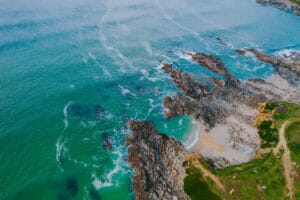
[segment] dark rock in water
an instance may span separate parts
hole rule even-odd
[[[135,88],[143,97],[145,94],[145,89],[141,86],[136,86]]]
[[[182,74],[181,70],[177,69],[173,69],[173,67],[172,65],[167,63],[163,63],[163,68],[165,72],[169,74],[172,78],[177,87],[181,89],[185,92],[185,95],[193,98],[198,99],[205,95],[208,89],[208,87],[207,85],[197,81],[190,75],[188,74]]]
[[[223,41],[223,39],[219,37],[216,38],[216,39],[218,43],[222,45],[226,46],[229,44],[227,42]]]
[[[215,57],[209,55],[198,53],[194,53],[194,59],[200,64],[216,73],[227,77],[227,84],[223,80],[219,80],[213,77],[211,80],[213,88],[209,88],[207,83],[198,81],[192,76],[188,74],[184,74],[178,69],[173,69],[172,64],[167,63],[163,63],[163,68],[165,72],[169,74],[178,88],[184,91],[185,95],[176,94],[174,97],[165,97],[163,102],[165,109],[165,117],[170,118],[182,115],[191,115],[196,119],[202,119],[209,129],[213,127],[218,123],[223,123],[230,112],[226,106],[227,103],[229,107],[232,102],[242,102],[252,108],[256,108],[257,104],[266,99],[261,95],[254,95],[246,89],[243,89],[239,81],[235,79],[235,77],[228,72],[223,62]]]
[[[68,177],[70,178],[67,178],[63,186],[60,191],[58,196],[58,200],[66,200],[73,199],[76,195],[79,189],[78,186],[76,178],[72,177]]]
[[[294,73],[299,77],[300,75],[300,61],[298,60],[287,60],[277,56],[271,57],[273,56],[268,55],[261,51],[252,49],[246,49],[244,50],[236,50],[236,52],[242,55],[245,55],[246,52],[252,53],[257,59],[261,61],[272,65],[278,69],[283,68],[288,70]],[[279,69],[279,73],[281,72]],[[282,72],[285,73],[287,72]]]
[[[101,200],[101,197],[95,189],[89,189],[88,193],[91,200]]]
[[[184,200],[189,199],[183,188],[184,183],[183,180],[185,176],[185,170],[183,167],[183,162],[187,152],[181,143],[173,138],[158,132],[151,123],[147,122],[133,121],[129,122],[132,133],[133,134],[126,137],[126,144],[128,147],[128,160],[131,165],[135,169],[136,173],[133,179],[133,183],[135,192],[135,200],[150,200],[157,199],[172,200],[177,199]]]
[[[226,84],[227,86],[236,87],[236,89],[239,85],[239,82],[232,74],[228,72],[227,68],[226,68],[224,63],[218,58],[212,55],[208,55],[203,53],[191,53],[190,55],[192,56],[193,60],[199,64],[200,65],[210,70],[219,75],[223,75],[226,79]]]
[[[293,12],[297,15],[300,15],[300,5],[296,3],[291,1],[292,0],[256,0],[256,2],[262,5],[266,6],[270,6],[289,12]]]
[[[110,151],[112,147],[111,140],[112,139],[108,136],[106,136],[105,139],[105,147],[107,151]]]
[[[241,49],[237,49],[236,51],[235,49],[235,52],[241,55],[245,55],[247,52],[246,51]]]
[[[69,117],[79,119],[85,121],[97,121],[103,118],[104,116],[104,108],[100,105],[85,105],[71,104],[68,108],[67,112],[68,110]]]

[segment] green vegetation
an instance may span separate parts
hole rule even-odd
[[[296,170],[297,174],[298,175],[294,176],[295,180],[295,199],[300,199],[300,175],[299,177],[300,171],[300,167],[299,169],[300,161],[300,121],[294,121],[296,122],[291,122],[289,126],[287,128],[285,134],[287,140],[288,146],[291,151],[291,156],[292,160],[296,163]]]
[[[228,167],[224,169],[213,169],[203,160],[199,160],[202,166],[219,178],[226,190],[225,192],[219,191],[216,189],[216,185],[207,177],[203,177],[199,169],[198,169],[189,163],[185,163],[185,168],[188,164],[191,165],[187,169],[187,176],[184,181],[184,188],[186,192],[193,200],[204,199],[221,199],[240,200],[254,200],[258,199],[263,200],[276,200],[289,199],[286,195],[286,180],[283,173],[284,169],[281,158],[276,157],[271,151],[270,153],[264,154],[261,158],[257,158],[247,163],[235,166]],[[300,113],[300,105],[289,103],[283,103],[277,102],[275,103],[267,103],[264,109],[268,111],[274,111],[274,119],[262,121],[258,128],[260,137],[265,141],[262,147],[275,147],[279,140],[278,131],[284,122],[289,121],[289,124],[285,131],[285,134],[288,146],[291,151],[291,157],[295,164],[296,174],[293,175],[295,182],[295,190],[294,199],[300,199]]]
[[[300,105],[299,105],[292,103],[278,103],[278,106],[276,107],[276,111],[274,115],[275,123],[275,127],[279,129],[285,121],[289,120],[290,121],[299,121],[300,119]]]
[[[292,2],[296,2],[295,3],[300,5],[300,0],[292,0]]]
[[[278,131],[284,122],[288,120],[291,121],[299,120],[300,118],[300,106],[296,104],[292,103],[280,102],[270,102],[272,103],[267,103],[264,109],[266,111],[271,111],[275,110],[274,119],[272,120],[264,120],[258,127],[258,132],[260,137],[263,141],[261,147],[262,148],[269,148],[274,147],[278,144],[279,138]]]
[[[198,169],[192,165],[186,170],[186,172],[187,176],[185,177],[184,182],[184,188],[185,192],[189,195],[192,200],[220,200],[222,199],[209,188],[213,184],[211,180],[208,179],[203,177],[199,169]]]
[[[235,166],[228,167],[224,169],[213,169],[205,165],[205,167],[219,178],[226,188],[226,192],[217,191],[216,187],[212,181],[208,177],[203,177],[199,169],[198,169],[192,165],[186,170],[187,176],[184,181],[184,191],[190,196],[192,200],[208,200],[220,199],[219,196],[226,199],[237,200],[243,199],[248,200],[280,200],[285,199],[284,190],[285,192],[285,179],[283,173],[283,167],[280,159],[276,158],[272,153],[268,153],[263,158],[259,158],[247,163]]]
[[[221,180],[226,186],[228,191],[224,196],[227,199],[238,200],[243,199],[254,200],[258,199],[263,200],[279,200],[284,199],[285,179],[283,173],[283,167],[280,159],[276,158],[273,153],[269,153],[262,158],[256,159],[248,163],[230,167],[223,169],[215,170],[215,174],[218,175]],[[229,191],[234,191],[230,195]]]
[[[278,103],[274,102],[271,102],[267,103],[264,109],[267,110],[272,110],[278,106]]]
[[[299,167],[300,163],[300,105],[292,103],[288,103],[284,102],[285,103],[277,103],[276,110],[274,117],[275,123],[275,127],[279,129],[285,121],[289,121],[289,124],[285,131],[285,135],[287,142],[289,148],[291,152],[291,159],[295,162],[296,174],[294,177],[295,183],[295,191],[294,198],[296,199],[300,199],[300,175],[299,177],[300,171]]]
[[[286,130],[286,138],[288,142],[289,149],[291,150],[292,154],[292,159],[300,163],[300,121],[296,122],[294,122],[290,124]]]
[[[263,141],[261,148],[266,148],[275,147],[279,140],[278,129],[276,128],[272,128],[273,124],[273,121],[269,120],[265,120],[259,125],[258,130],[259,128],[258,132],[260,137]]]

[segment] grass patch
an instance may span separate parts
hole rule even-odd
[[[299,120],[300,118],[300,106],[296,104],[292,103],[282,102],[270,102],[265,105],[264,110],[267,111],[271,111],[275,110],[274,117],[273,115],[273,120],[266,120],[262,121],[260,125],[258,127],[258,132],[260,137],[263,141],[261,147],[262,148],[266,148],[275,147],[277,144],[279,140],[279,135],[278,131],[281,127],[284,122],[288,120],[291,121]]]
[[[293,178],[295,178],[295,199],[300,199],[300,176],[299,178],[300,170],[299,166],[300,164],[300,121],[294,121],[296,122],[292,122],[286,129],[285,134],[287,140],[288,146],[291,152],[291,157],[293,161],[298,165],[296,165],[296,169],[297,175]]]
[[[254,200],[258,199],[263,200],[279,200],[284,199],[285,179],[283,173],[283,167],[280,159],[276,158],[273,153],[269,153],[262,158],[254,160],[248,163],[230,167],[223,169],[219,170],[215,170],[215,174],[219,176],[221,180],[226,186],[228,191],[225,195],[225,199],[240,200],[240,199],[247,200]],[[233,194],[229,194],[230,190],[234,190]]]
[[[279,105],[275,108],[276,110],[276,111],[274,115],[275,123],[275,127],[279,129],[285,121],[289,120],[290,121],[299,121],[300,117],[300,105],[292,103],[288,103],[284,102],[285,103],[276,103]],[[283,110],[286,112],[281,111],[279,110]],[[280,109],[280,108],[284,108],[285,109]]]
[[[184,182],[184,191],[189,195],[192,200],[221,200],[221,198],[211,190],[209,186],[214,183],[210,180],[203,178],[203,177],[199,169],[198,169],[192,165],[191,165],[186,171],[187,176],[185,177]]]
[[[278,130],[277,128],[273,128],[273,121],[269,120],[265,120],[260,124],[258,128],[258,132],[260,137],[263,141],[262,145],[261,143],[261,148],[267,148],[276,146],[277,142],[278,144],[279,138]]]
[[[278,105],[278,103],[276,102],[270,102],[268,103],[267,103],[264,109],[267,110],[271,110],[269,111],[274,110],[274,107],[275,109]]]
[[[285,192],[286,182],[283,173],[283,167],[280,159],[276,158],[272,152],[263,157],[244,164],[228,167],[224,169],[213,169],[206,165],[205,167],[219,178],[226,188],[225,192],[218,191],[215,185],[209,178],[203,177],[200,170],[195,167],[189,162],[184,163],[187,175],[184,181],[184,191],[190,196],[192,200],[212,200],[216,199],[245,200],[280,200],[285,199],[284,190]]]
[[[300,0],[292,0],[292,2],[296,3],[296,4],[300,5]]]
[[[285,121],[289,121],[290,123],[288,127],[286,128],[285,133],[285,137],[289,148],[291,152],[291,157],[292,161],[296,163],[296,174],[294,177],[295,191],[294,198],[296,199],[300,199],[300,167],[299,169],[300,163],[300,105],[292,103],[282,102],[284,103],[277,103],[278,105],[275,109],[277,110],[276,111],[274,115],[275,122],[275,126],[276,128],[280,128]],[[279,106],[282,108],[284,107],[285,109],[279,109],[278,110]],[[285,110],[285,112],[279,112],[283,110]]]

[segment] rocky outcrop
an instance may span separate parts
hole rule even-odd
[[[265,80],[257,79],[250,79],[246,81],[240,82],[228,71],[225,65],[221,60],[214,56],[201,53],[189,53],[193,60],[201,66],[206,68],[217,74],[222,76],[222,78],[211,78],[209,82],[199,80],[191,74],[182,72],[182,70],[174,68],[172,64],[168,63],[163,63],[163,70],[170,76],[180,92],[173,96],[168,96],[164,98],[165,117],[170,118],[182,115],[189,115],[203,123],[203,131],[207,141],[205,145],[201,147],[199,151],[186,150],[182,144],[173,138],[158,132],[151,123],[147,122],[133,121],[129,122],[132,134],[126,137],[126,144],[128,147],[128,160],[136,172],[133,179],[135,194],[135,198],[144,200],[161,199],[171,200],[176,199],[190,199],[183,190],[185,173],[183,166],[185,156],[191,152],[200,153],[205,160],[214,167],[219,168],[241,163],[251,160],[260,144],[254,120],[257,113],[257,107],[259,103],[269,101],[286,101],[298,103],[300,101],[299,86],[291,86],[288,80],[291,76],[284,76],[284,73],[291,73],[299,78],[299,69],[290,63],[295,63],[297,56],[295,56],[289,61],[283,58],[269,56],[261,52],[253,50],[236,50],[241,54],[252,53],[260,60],[276,66],[278,69],[273,77]],[[213,138],[219,138],[216,143]],[[287,71],[281,71],[282,68]]]
[[[296,3],[291,1],[292,0],[256,0],[256,2],[262,5],[266,6],[270,6],[289,12],[293,12],[297,15],[300,15],[300,5]]]
[[[229,73],[223,62],[218,58],[212,55],[208,55],[203,53],[190,53],[190,56],[191,54],[193,60],[197,62],[198,64],[214,72],[219,75],[223,75],[225,78],[227,82],[226,83],[227,86],[237,87],[239,86],[239,82],[233,75]]]
[[[112,139],[108,136],[106,136],[105,139],[105,149],[108,151],[110,151],[112,147],[111,140]]]
[[[185,176],[185,170],[183,166],[184,159],[187,151],[182,144],[173,138],[158,132],[150,122],[131,121],[129,123],[132,134],[126,138],[126,144],[128,147],[128,160],[131,165],[136,171],[133,182],[135,193],[135,200],[152,200],[156,199],[169,200],[185,200],[189,198],[183,189],[184,184],[183,180]]]
[[[200,80],[188,73],[184,73],[180,69],[176,69],[169,63],[163,63],[163,68],[165,73],[169,74],[175,84],[183,93],[179,92],[172,96],[168,96],[164,98],[165,118],[170,118],[182,115],[191,115],[195,119],[201,122],[205,126],[205,130],[201,130],[204,134],[204,137],[208,138],[207,144],[203,144],[203,139],[201,147],[193,147],[193,152],[201,153],[204,159],[208,161],[214,167],[222,168],[230,165],[237,164],[251,160],[259,146],[259,139],[255,125],[255,117],[258,112],[258,104],[262,102],[283,101],[287,101],[297,103],[300,101],[299,84],[291,84],[291,76],[299,77],[299,68],[296,67],[298,58],[295,54],[288,60],[278,57],[272,57],[258,51],[252,50],[236,50],[240,54],[251,53],[266,62],[275,65],[277,69],[271,78],[264,80],[256,78],[240,82],[228,71],[225,65],[221,60],[214,56],[201,53],[187,53],[195,62],[217,74],[224,76],[221,78],[211,78],[209,82]],[[212,143],[213,138],[218,138],[217,143]]]
[[[193,54],[193,59],[202,66],[220,75],[224,75],[225,80],[221,80],[214,78],[211,79],[211,83],[203,82],[199,81],[191,75],[186,73],[182,73],[180,69],[174,69],[172,65],[168,63],[163,63],[163,70],[170,75],[177,87],[183,91],[185,95],[177,94],[171,97],[165,97],[163,104],[165,108],[165,117],[170,118],[182,115],[191,115],[196,119],[203,120],[208,129],[213,128],[215,124],[224,122],[231,112],[232,105],[235,103],[243,103],[252,108],[256,108],[257,104],[258,103],[265,100],[264,95],[254,95],[243,89],[240,83],[227,69],[222,61],[214,56],[200,53]]]
[[[271,56],[261,51],[252,49],[247,49],[243,50],[236,50],[236,52],[242,55],[245,55],[248,51],[248,53],[252,53],[257,59],[261,61],[272,65],[280,69],[280,68],[284,68],[294,73],[298,76],[300,76],[300,60],[298,60],[300,56],[300,55],[294,55],[294,59],[285,59],[279,56]]]

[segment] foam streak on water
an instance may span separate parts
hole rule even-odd
[[[71,101],[69,102],[64,106],[63,111],[64,117],[63,121],[64,125],[64,129],[68,128],[69,124],[68,117],[68,110],[69,106],[73,103]]]

